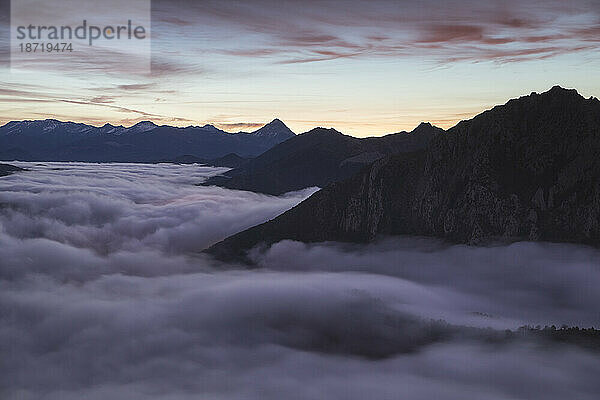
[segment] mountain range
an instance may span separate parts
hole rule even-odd
[[[43,120],[10,122],[0,128],[0,160],[43,161],[121,162],[155,162],[161,160],[172,160],[185,155],[211,160],[234,153],[242,157],[253,157],[296,135],[281,121],[276,119],[254,132],[229,133],[210,125],[184,127],[158,126],[151,122],[141,122],[129,128],[107,124],[99,127],[84,124],[47,119]]]
[[[435,136],[425,148],[418,151],[394,155],[378,160],[346,180],[329,185],[295,207],[272,220],[237,234],[206,250],[221,259],[247,259],[247,250],[261,244],[267,245],[286,239],[308,242],[336,241],[369,242],[381,235],[415,235],[432,236],[459,243],[482,244],[498,241],[535,240],[600,244],[600,103],[596,98],[585,99],[574,90],[567,90],[557,86],[542,94],[533,93],[498,106]]]
[[[414,151],[424,148],[435,135],[444,131],[427,123],[422,123],[411,132],[401,132],[380,137],[358,138],[342,134],[334,129],[316,128],[310,131],[296,136],[275,146],[262,154],[221,175],[210,178],[202,185],[215,185],[233,189],[245,190],[275,195],[308,187],[324,187],[334,182],[345,179],[355,174],[367,165],[390,154]]]

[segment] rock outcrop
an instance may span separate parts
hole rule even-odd
[[[330,186],[316,193],[296,207],[273,220],[235,235],[208,250],[221,258],[243,258],[246,251],[260,243],[268,244],[287,239],[309,242],[322,241],[371,241],[378,235],[393,235],[404,234],[434,236],[461,243],[481,244],[494,240],[536,240],[600,244],[600,105],[600,100],[593,98],[585,99],[575,91],[554,87],[549,92],[519,98],[485,112],[468,121],[463,121],[443,134],[436,136],[425,150],[381,159],[348,180]]]

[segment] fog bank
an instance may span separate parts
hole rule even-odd
[[[192,185],[220,170],[197,166],[42,163],[24,165],[33,171],[0,178],[0,397],[10,399],[365,399],[468,399],[595,399],[600,391],[600,354],[572,345],[524,340],[490,341],[504,329],[527,324],[565,324],[598,327],[600,319],[600,258],[597,250],[581,246],[526,243],[486,248],[453,246],[429,239],[404,237],[383,239],[373,245],[312,244],[283,241],[256,258],[261,268],[251,271],[217,263],[197,252],[218,239],[279,214],[311,194],[311,190],[277,197]]]

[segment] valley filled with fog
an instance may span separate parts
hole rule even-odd
[[[190,165],[156,164],[12,163],[27,170],[0,179],[0,397],[10,399],[322,399],[326,398],[497,399],[595,399],[600,391],[600,353],[571,344],[541,341],[530,337],[503,340],[504,332],[524,325],[600,327],[600,250],[578,245],[522,242],[504,246],[476,247],[449,244],[433,239],[409,237],[383,238],[369,245],[330,243],[306,244],[286,240],[253,255],[255,268],[217,262],[201,251],[229,235],[273,218],[311,195],[316,187],[276,197],[196,184],[227,169]]]

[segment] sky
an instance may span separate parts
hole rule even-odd
[[[511,98],[547,90],[555,85],[577,89],[584,97],[600,96],[600,0],[474,1],[470,0],[426,1],[298,1],[278,0],[222,1],[156,0],[151,3],[151,70],[113,71],[110,60],[129,57],[125,54],[91,54],[92,64],[39,65],[33,72],[23,73],[0,66],[0,124],[13,120],[54,118],[100,125],[106,123],[131,125],[144,120],[179,126],[213,124],[227,131],[252,130],[278,117],[298,134],[317,126],[332,127],[360,138],[411,129],[426,120],[445,129]],[[7,12],[0,22],[6,49]],[[7,0],[0,0],[5,11]]]

